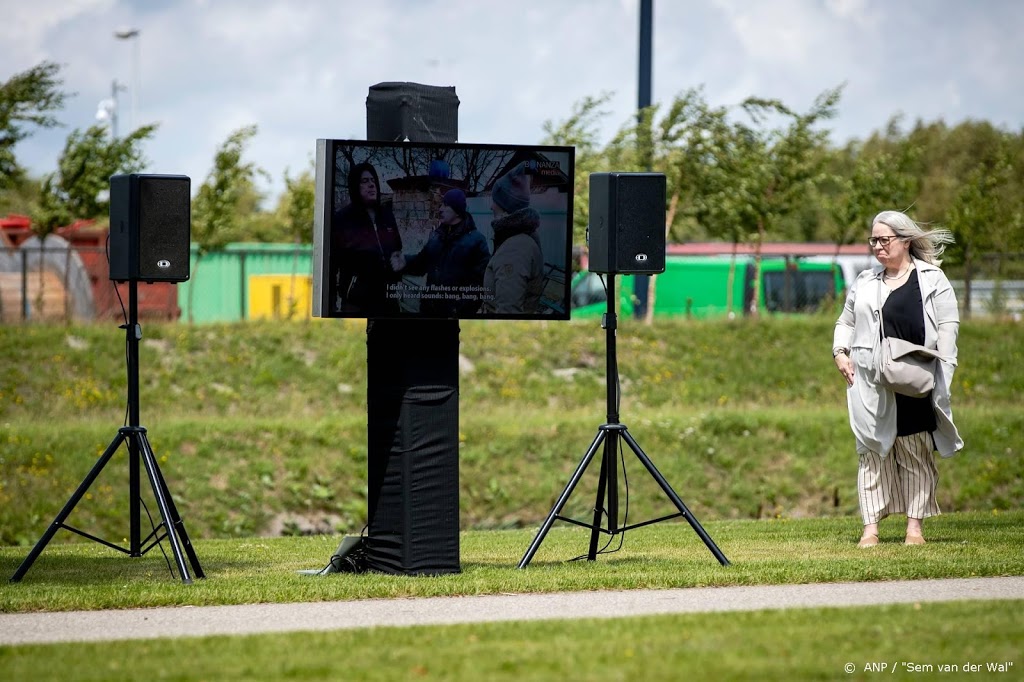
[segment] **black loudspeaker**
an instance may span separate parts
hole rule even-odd
[[[658,173],[637,173],[614,172],[610,173],[591,173],[590,178],[590,223],[588,228],[589,270],[598,273],[657,274],[665,271],[666,175]]]
[[[457,140],[459,99],[453,86],[434,86],[403,82],[385,82],[371,86],[366,102],[367,114],[367,140],[397,141],[407,139],[416,142],[452,142]]]
[[[190,264],[190,228],[191,224],[190,177],[174,175],[128,174],[111,176],[110,184],[110,279],[115,281],[182,282],[189,280]]]

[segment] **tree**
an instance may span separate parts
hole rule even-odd
[[[37,211],[41,190],[39,181],[27,178],[23,169],[17,161],[14,150],[17,143],[31,136],[32,132],[28,127],[53,128],[60,124],[52,113],[62,109],[67,95],[60,89],[64,81],[59,76],[60,66],[51,62],[44,62],[39,65],[19,74],[0,84],[0,212],[13,211],[28,215]]]
[[[142,143],[153,136],[157,125],[142,126],[123,138],[109,138],[105,127],[96,125],[84,131],[75,130],[68,138],[58,164],[58,171],[43,179],[40,211],[34,216],[37,234],[47,235],[59,226],[68,224],[75,219],[94,219],[109,215],[109,179],[112,175],[140,172],[147,164],[141,149]]]
[[[833,116],[841,93],[841,87],[821,93],[808,113],[798,114],[778,101],[751,97],[740,106],[751,122],[733,122],[728,108],[708,106],[700,89],[692,89],[679,96],[659,121],[657,107],[648,108],[632,125],[621,130],[603,152],[596,149],[594,127],[599,100],[585,100],[561,128],[547,126],[549,142],[577,145],[577,205],[574,215],[578,232],[588,224],[585,209],[579,205],[586,194],[586,174],[605,167],[620,170],[653,170],[666,174],[668,194],[665,225],[669,236],[679,238],[685,230],[728,239],[737,245],[744,237],[754,234],[758,247],[779,223],[799,210],[807,194],[825,178],[827,132],[815,129],[816,124]],[[769,120],[789,120],[787,127],[768,127]],[[754,314],[759,293],[755,279]]]
[[[251,216],[258,209],[261,197],[255,188],[255,178],[267,173],[254,164],[242,161],[246,145],[259,131],[255,124],[235,130],[216,151],[213,168],[201,186],[192,204],[192,241],[199,247],[193,270],[197,270],[203,256],[212,251],[222,248],[243,235],[243,216]],[[192,321],[192,302],[194,287],[189,286],[189,316]]]
[[[749,97],[740,107],[750,121],[735,120],[728,108],[708,106],[700,89],[693,89],[678,97],[657,128],[634,136],[640,150],[645,140],[651,140],[654,169],[665,173],[670,187],[667,214],[671,237],[681,238],[685,231],[728,240],[735,245],[753,235],[759,248],[768,234],[801,208],[807,195],[824,178],[826,133],[813,127],[833,115],[841,92],[839,88],[820,94],[809,113],[797,114],[778,101]],[[787,127],[769,127],[769,122],[790,120]],[[759,293],[755,276],[754,314]],[[735,270],[730,273],[730,303]]]
[[[8,190],[17,186],[24,176],[24,170],[17,162],[14,152],[14,147],[32,134],[25,126],[32,125],[42,128],[52,128],[60,125],[53,113],[62,109],[67,95],[59,88],[64,84],[59,74],[61,68],[58,64],[46,61],[24,72],[15,75],[7,81],[0,84],[0,191]]]
[[[313,235],[313,222],[315,206],[315,196],[316,192],[315,177],[312,169],[307,169],[293,179],[286,170],[284,176],[286,189],[279,203],[278,214],[285,226],[285,230],[295,243],[311,243]]]
[[[904,142],[921,150],[917,169],[921,184],[918,200],[915,206],[915,218],[925,222],[942,222],[949,213],[955,197],[975,167],[979,164],[994,166],[998,161],[1006,134],[987,122],[968,121],[951,128],[939,121],[925,125],[920,121]]]
[[[622,129],[605,150],[609,167],[624,171],[656,171],[665,174],[667,199],[665,228],[666,241],[680,237],[688,227],[692,230],[696,222],[693,218],[701,210],[700,194],[693,189],[699,185],[698,177],[711,172],[716,157],[708,151],[713,148],[717,133],[722,129],[726,114],[725,109],[713,109],[706,103],[701,89],[693,88],[676,97],[664,116],[658,119],[659,107],[653,106],[642,111],[633,127]],[[644,308],[645,322],[652,323],[655,303],[656,275],[647,279],[647,304],[636,309]]]
[[[768,233],[784,219],[799,210],[805,197],[825,178],[824,156],[818,152],[827,145],[827,131],[814,128],[817,124],[834,116],[842,90],[842,86],[819,94],[808,113],[797,114],[777,100],[750,97],[740,106],[751,120],[750,124],[740,121],[733,125],[730,143],[726,148],[727,156],[721,160],[728,167],[731,186],[723,198],[728,210],[737,217],[739,230],[755,239],[754,284],[750,313],[757,315],[760,290],[760,249]],[[765,127],[768,120],[776,117],[789,120],[788,126],[776,128]]]
[[[997,254],[994,278],[1001,285],[1002,255],[1020,246],[1024,215],[1019,202],[1019,185],[1016,193],[1012,192],[1015,178],[1013,144],[1007,135],[1002,141],[993,159],[982,160],[968,174],[962,186],[955,196],[948,214],[947,225],[954,234],[958,251],[963,255],[965,290],[964,310],[966,317],[970,317],[973,274],[977,256],[989,252]]]
[[[834,224],[832,236],[837,248],[841,245],[851,243],[870,228],[868,221],[881,210],[903,210],[912,205],[917,194],[918,184],[909,167],[916,155],[913,147],[905,146],[895,152],[870,153],[864,147],[848,148],[845,152],[852,158],[843,175],[833,176],[832,182],[837,190],[828,208]]]
[[[42,190],[42,182],[39,178],[24,177],[15,188],[7,190],[0,189],[0,215],[9,214],[18,214],[28,216],[34,215],[39,209]]]
[[[588,97],[575,104],[569,118],[557,125],[548,120],[544,125],[545,134],[541,144],[575,146],[574,198],[573,221],[574,227],[573,242],[580,244],[586,244],[586,232],[589,221],[589,177],[591,173],[609,169],[604,155],[598,147],[598,130],[600,119],[608,114],[600,108],[611,99],[612,93],[605,93],[595,98]]]
[[[277,212],[279,221],[284,225],[285,231],[296,244],[310,243],[313,238],[316,185],[314,173],[311,166],[293,179],[286,170],[284,175],[286,190],[279,203]],[[293,257],[289,296],[288,300],[294,303],[297,299],[295,288],[298,271],[299,255],[297,249]],[[289,310],[289,317],[295,311]]]
[[[255,124],[235,130],[216,151],[213,168],[199,189],[192,205],[192,239],[197,245],[201,255],[220,248],[242,235],[242,216],[251,215],[258,208],[261,197],[255,188],[255,177],[267,174],[253,163],[243,162],[242,158],[247,144],[259,131]]]

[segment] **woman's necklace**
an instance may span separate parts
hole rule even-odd
[[[883,277],[888,280],[897,280],[902,278],[908,274],[912,268],[908,265],[905,271],[903,271],[896,275],[892,276],[883,273]]]

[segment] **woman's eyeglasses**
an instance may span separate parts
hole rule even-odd
[[[887,247],[891,241],[898,238],[898,237],[894,235],[892,236],[870,237],[868,240],[869,246],[874,247],[880,245],[883,247]]]

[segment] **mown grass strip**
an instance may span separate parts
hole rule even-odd
[[[134,560],[95,544],[55,544],[48,547],[19,584],[0,583],[0,612],[83,610],[164,606],[302,602],[358,599],[649,588],[784,584],[1013,575],[1023,575],[1024,511],[946,514],[927,521],[925,529],[930,542],[922,547],[904,547],[902,523],[897,519],[882,523],[882,544],[869,552],[856,547],[860,522],[855,518],[789,519],[753,521],[714,521],[703,525],[732,564],[723,568],[686,523],[662,523],[628,532],[621,549],[590,562],[569,560],[587,552],[589,531],[559,524],[549,533],[532,563],[525,570],[516,567],[534,536],[534,529],[465,532],[461,540],[461,574],[429,578],[373,574],[309,577],[297,574],[298,570],[323,567],[338,543],[338,536],[296,537],[197,541],[195,547],[207,578],[186,586],[173,577],[158,550]],[[25,548],[0,547],[0,576],[12,576],[27,554]]]
[[[125,642],[0,647],[0,675],[7,679],[106,681],[193,680],[409,680],[677,680],[819,680],[922,679],[1017,679],[1023,662],[1019,644],[1024,638],[1024,621],[1019,616],[1022,601],[905,604],[890,606],[701,614],[599,619],[313,632],[273,635],[192,638]]]

